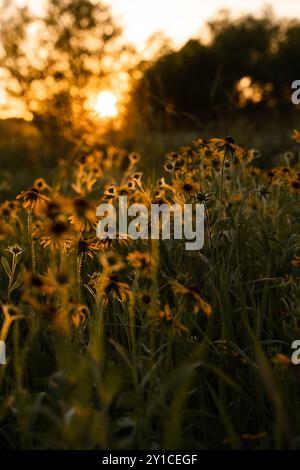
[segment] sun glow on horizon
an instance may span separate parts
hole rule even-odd
[[[251,2],[243,2],[240,0],[211,0],[207,2],[200,0],[156,0],[149,1],[143,0],[105,0],[121,23],[124,28],[124,34],[126,39],[134,44],[138,49],[144,53],[147,46],[147,39],[157,32],[162,32],[167,37],[171,39],[175,48],[180,48],[192,37],[198,38],[205,34],[204,25],[209,19],[213,19],[220,10],[227,9],[232,12],[233,18],[248,13],[259,13],[268,5],[272,7],[276,15],[280,17],[295,17],[300,14],[300,4],[299,0],[251,0]]]
[[[117,103],[117,99],[115,95],[111,92],[106,90],[103,90],[97,95],[96,100],[94,107],[95,111],[101,115],[102,117],[113,118],[111,117],[116,117],[118,114]]]

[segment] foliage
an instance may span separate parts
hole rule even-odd
[[[108,82],[112,74],[116,74],[120,68],[124,71],[125,65],[121,61],[122,54],[129,49],[118,42],[121,31],[113,19],[108,6],[102,3],[89,0],[51,0],[45,4],[45,11],[40,15],[33,13],[28,7],[14,8],[9,0],[2,5],[1,16],[7,20],[2,22],[0,36],[2,53],[0,65],[6,72],[6,86],[8,94],[22,99],[27,109],[35,118],[40,127],[51,122],[53,133],[57,128],[71,139],[76,138],[76,131],[79,138],[88,125],[88,114],[86,110],[86,103],[89,97],[103,87],[103,84]]]
[[[298,77],[300,24],[298,20],[277,20],[271,11],[267,10],[261,17],[249,15],[233,20],[227,11],[221,12],[219,17],[207,23],[208,40],[198,39],[189,40],[179,51],[172,51],[162,55],[159,59],[148,64],[143,77],[136,85],[132,98],[131,114],[136,117],[136,125],[143,123],[150,128],[168,130],[184,126],[197,128],[212,121],[217,123],[233,116],[237,121],[241,116],[265,122],[267,116],[274,118],[284,112],[285,116],[298,115],[295,108],[291,103],[291,84]],[[243,77],[247,80],[244,84],[240,82]]]

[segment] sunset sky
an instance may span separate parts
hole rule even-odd
[[[146,47],[147,39],[157,32],[161,32],[172,40],[174,46],[179,49],[190,37],[198,37],[205,33],[204,26],[207,20],[213,18],[220,9],[229,9],[234,17],[250,12],[259,14],[267,6],[271,6],[275,14],[280,17],[300,17],[300,0],[251,0],[247,2],[243,0],[102,0],[112,8],[112,12],[118,24],[122,25],[125,41],[133,43],[145,58],[151,58],[153,52],[150,47]],[[47,0],[12,0],[17,5],[30,6],[37,15],[42,14]],[[17,105],[7,101],[7,97],[4,87],[4,81],[1,86],[1,72],[0,74],[0,106],[4,104],[9,114],[17,109]],[[109,112],[112,113],[114,103],[110,103],[111,97],[104,96],[105,101],[109,101]],[[23,104],[18,100],[21,107],[16,114],[24,115]],[[3,111],[0,117],[4,116]],[[100,0],[92,0],[96,2]]]
[[[157,31],[162,31],[173,40],[176,46],[180,46],[190,37],[198,34],[203,24],[207,19],[212,17],[217,11],[223,8],[228,8],[236,15],[247,12],[259,12],[267,5],[271,5],[277,15],[286,17],[297,16],[300,18],[300,0],[251,0],[247,2],[243,0],[132,0],[108,0],[105,2],[111,5],[116,15],[120,18],[124,28],[125,37],[140,48],[142,48],[147,38]]]
[[[243,0],[103,0],[112,7],[113,12],[124,28],[124,34],[126,39],[133,43],[141,50],[143,49],[147,39],[157,31],[162,31],[173,40],[175,46],[180,47],[188,38],[198,35],[207,19],[211,18],[220,9],[230,9],[235,16],[248,12],[254,12],[258,13],[267,5],[271,5],[277,15],[283,17],[300,17],[300,0],[251,0],[247,1]],[[43,3],[47,0],[14,0],[17,4],[30,5],[36,10],[41,10]]]

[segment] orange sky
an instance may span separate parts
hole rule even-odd
[[[229,8],[235,17],[244,13],[251,12],[259,13],[267,5],[272,6],[276,15],[283,17],[300,17],[300,0],[220,0],[102,0],[111,6],[113,14],[123,27],[125,40],[130,41],[147,57],[151,56],[151,51],[145,49],[145,44],[148,38],[156,32],[162,32],[173,41],[175,47],[179,47],[192,37],[199,36],[203,30],[203,26],[208,19],[213,17],[220,9]],[[39,13],[43,11],[43,6],[47,0],[14,0],[17,5],[30,5],[35,12]],[[5,92],[0,85],[0,106],[7,103]],[[8,111],[16,110],[23,103],[15,103]],[[17,114],[25,115],[22,107]]]

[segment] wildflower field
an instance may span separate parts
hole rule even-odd
[[[0,339],[6,343],[6,365],[0,366],[0,447],[4,449],[300,449],[300,424],[299,413],[300,369],[291,362],[291,343],[299,337],[300,309],[300,204],[300,162],[287,157],[274,169],[259,169],[259,153],[242,148],[229,137],[224,139],[196,140],[191,145],[165,155],[164,174],[145,177],[144,156],[111,146],[95,146],[70,161],[60,161],[52,180],[37,179],[14,200],[2,201],[0,207],[1,291]],[[202,203],[205,208],[205,244],[201,251],[185,251],[184,240],[125,240],[118,236],[115,240],[101,240],[96,237],[96,208],[102,202],[116,205],[120,195],[127,195],[129,202],[169,204]],[[294,139],[300,142],[299,133],[295,130]]]

